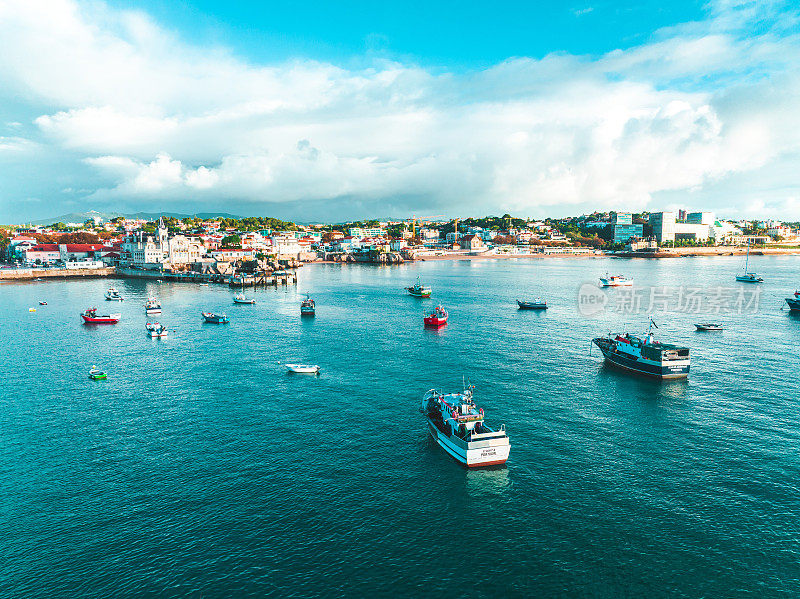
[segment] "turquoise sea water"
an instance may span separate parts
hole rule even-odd
[[[300,269],[298,287],[258,290],[256,306],[234,306],[229,288],[113,280],[127,300],[121,304],[102,301],[109,280],[2,283],[0,430],[0,597],[428,596],[782,597],[800,594],[800,375],[800,318],[780,309],[783,298],[800,286],[800,259],[754,257],[750,265],[766,277],[756,314],[720,316],[654,312],[660,339],[690,345],[694,363],[689,381],[662,383],[605,368],[590,338],[611,330],[642,331],[648,316],[608,312],[586,319],[577,310],[578,288],[609,270],[634,276],[637,286],[733,286],[739,258],[627,261],[599,259],[495,260],[420,263],[393,267],[317,265]],[[513,448],[506,468],[467,472],[428,439],[418,405],[426,389],[460,390],[463,376],[472,382],[490,425],[506,424]],[[145,337],[143,303],[152,294],[161,298],[165,313],[155,318],[175,329],[165,341]],[[92,303],[124,314],[117,326],[83,326],[77,315]],[[450,310],[450,324],[441,331],[422,330],[422,310],[437,300]],[[433,300],[417,300],[402,292],[419,275],[435,289]],[[514,300],[544,295],[552,306],[546,313],[518,311]],[[321,364],[320,377],[286,374],[285,361]],[[298,304],[307,290],[317,300],[317,318],[300,319]],[[226,310],[230,325],[202,324],[200,310]],[[695,333],[693,322],[723,320],[724,333]],[[93,382],[86,377],[92,363],[108,370],[109,380]]]

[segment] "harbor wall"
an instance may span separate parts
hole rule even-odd
[[[84,277],[106,277],[115,274],[115,268],[111,267],[103,268],[84,268],[80,269],[76,268],[33,268],[11,269],[0,269],[0,280],[4,280],[11,281],[16,280],[53,279]]]

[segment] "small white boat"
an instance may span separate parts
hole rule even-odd
[[[291,372],[295,373],[316,374],[320,372],[320,365],[288,364],[286,364],[287,369]]]
[[[633,285],[633,279],[629,279],[622,275],[609,275],[607,272],[604,277],[600,277],[600,281],[601,287],[631,286]]]
[[[723,331],[723,325],[718,323],[696,323],[695,326],[698,331]]]
[[[145,326],[146,330],[148,331],[148,335],[152,338],[167,338],[168,330],[165,326],[158,322],[154,322],[152,323],[148,322]]]
[[[109,288],[105,295],[105,299],[109,301],[121,301],[124,299],[118,290],[112,287],[113,288]]]
[[[239,294],[233,297],[233,302],[236,304],[255,304],[256,300],[252,298],[248,298],[243,294]]]
[[[162,313],[162,308],[160,303],[158,299],[154,298],[150,298],[145,305],[145,313],[148,315],[156,315]]]

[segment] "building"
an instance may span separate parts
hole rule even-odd
[[[24,254],[24,261],[28,264],[46,264],[93,261],[100,257],[103,250],[109,251],[111,248],[98,244],[41,244],[27,248]]]
[[[656,252],[658,249],[658,242],[653,238],[644,239],[638,238],[632,238],[626,246],[626,250],[636,252]]]
[[[136,267],[153,269],[160,268],[164,265],[182,265],[201,261],[207,249],[199,240],[181,235],[171,236],[161,220],[154,234],[138,231],[127,236],[121,245],[123,262]]]
[[[650,223],[653,229],[653,233],[659,243],[672,242],[679,240],[707,241],[711,236],[714,219],[714,213],[699,212],[687,215],[687,220],[691,217],[694,222],[681,223],[677,221],[675,212],[655,212],[650,214]]]
[[[614,224],[623,225],[632,225],[632,214],[629,212],[617,212],[614,220]]]
[[[354,228],[349,228],[349,236],[356,237],[361,239],[366,238],[377,237],[381,237],[386,235],[386,231],[381,228]]]
[[[469,234],[464,236],[460,238],[459,242],[462,249],[474,251],[474,250],[481,249],[485,247],[484,243],[478,235],[473,234]]]
[[[685,218],[685,222],[688,224],[707,225],[713,225],[715,221],[715,216],[713,212],[695,212],[691,213],[688,213]]]
[[[613,244],[627,244],[633,238],[639,238],[643,236],[643,224],[632,224],[632,214],[628,212],[617,212],[615,216],[613,224],[614,228]]]

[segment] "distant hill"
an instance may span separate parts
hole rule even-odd
[[[88,219],[99,217],[106,221],[119,216],[132,219],[156,220],[161,216],[166,216],[181,219],[189,217],[195,217],[203,219],[214,218],[218,217],[225,218],[240,219],[243,217],[223,212],[203,212],[192,214],[188,214],[172,212],[139,212],[135,213],[101,212],[92,210],[87,212],[77,213],[71,213],[44,219],[29,221],[32,225],[46,225],[59,222],[68,223],[81,223]]]

